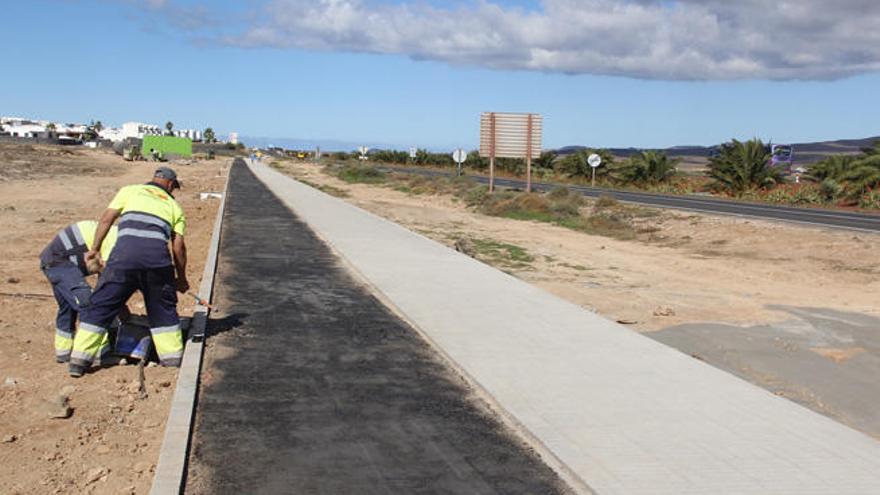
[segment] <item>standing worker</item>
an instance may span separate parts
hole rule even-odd
[[[182,334],[176,307],[177,297],[175,290],[185,293],[190,287],[186,277],[185,216],[172,194],[179,186],[176,173],[168,167],[161,167],[155,171],[153,179],[147,184],[125,186],[117,193],[100,219],[93,246],[86,254],[86,260],[96,257],[113,223],[119,217],[118,240],[99,279],[89,305],[81,316],[79,327],[74,339],[69,368],[70,376],[80,377],[94,360],[112,320],[136,289],[143,295],[153,341],[161,364],[165,366],[179,367],[183,352]],[[174,257],[169,256],[168,242]]]
[[[98,223],[94,221],[81,221],[69,225],[60,231],[44,249],[40,255],[40,268],[51,284],[58,308],[56,316],[56,330],[54,342],[56,362],[63,363],[69,361],[78,314],[89,306],[93,289],[86,283],[85,277],[100,272],[103,260],[107,260],[117,240],[117,227],[110,227],[100,248],[100,257],[92,257],[87,262],[85,254],[96,246],[94,242]],[[109,350],[109,342],[105,335],[100,347],[98,359]],[[123,306],[122,310],[127,313]]]

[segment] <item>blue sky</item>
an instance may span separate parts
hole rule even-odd
[[[767,45],[787,44],[778,54],[766,47],[735,48],[756,36],[743,26],[753,13],[739,10],[740,25],[706,25],[707,14],[729,19],[699,2],[614,2],[610,0],[458,3],[323,0],[305,8],[298,0],[199,3],[194,1],[35,0],[5,4],[0,29],[9,44],[3,55],[4,75],[0,79],[0,113],[72,122],[99,119],[114,126],[130,119],[161,124],[170,119],[179,128],[211,126],[220,133],[237,131],[242,135],[378,143],[439,149],[477,145],[478,118],[481,111],[530,111],[544,115],[546,148],[575,144],[611,147],[657,147],[713,143],[756,136],[781,143],[880,135],[880,55],[858,45],[865,40],[798,35],[809,20],[809,10],[774,28],[780,34]],[[653,17],[655,25],[668,17],[666,29],[646,32],[640,19]],[[861,17],[876,20],[877,10],[860,1]],[[699,41],[721,28],[717,44]],[[599,9],[615,5],[615,16],[600,17]],[[688,38],[677,38],[678,26],[690,33]],[[845,25],[836,24],[823,29],[837,33]],[[837,61],[861,57],[847,65]]]

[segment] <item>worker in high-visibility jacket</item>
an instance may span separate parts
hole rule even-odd
[[[180,366],[183,350],[182,334],[177,309],[177,291],[184,293],[189,289],[186,273],[186,249],[184,238],[186,222],[183,210],[171,194],[179,185],[176,173],[168,167],[159,167],[148,184],[124,186],[116,195],[100,219],[93,246],[85,255],[87,259],[96,257],[111,227],[118,217],[118,239],[94,290],[90,304],[81,316],[75,337],[68,371],[72,377],[82,376],[98,354],[103,339],[114,316],[136,290],[142,293],[155,349],[163,366]],[[169,255],[169,242],[173,256]]]
[[[104,261],[108,258],[116,242],[117,230],[115,226],[108,231],[100,250],[100,256],[86,260],[85,255],[93,246],[98,223],[94,221],[81,221],[69,225],[60,231],[44,249],[40,255],[40,268],[51,284],[58,307],[56,316],[54,345],[56,361],[60,363],[68,362],[71,352],[78,314],[90,305],[92,290],[84,278],[100,271]],[[109,351],[109,343],[106,337],[102,340],[99,357]]]

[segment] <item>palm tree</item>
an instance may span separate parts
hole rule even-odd
[[[781,171],[773,168],[769,163],[771,155],[769,148],[759,139],[755,138],[749,141],[741,142],[735,139],[722,145],[717,155],[710,157],[707,175],[715,181],[715,186],[739,195],[748,190],[763,187],[772,187],[784,180]]]
[[[600,165],[596,171],[597,177],[602,177],[607,176],[609,172],[613,167],[615,162],[613,154],[608,149],[593,149],[587,148],[566,156],[554,162],[554,168],[559,172],[566,174],[571,177],[591,177],[592,173],[591,168],[587,162],[588,157],[594,153],[599,155],[602,160]]]
[[[470,169],[483,170],[488,168],[489,160],[481,156],[478,150],[473,150],[468,153],[466,163]]]
[[[868,191],[880,188],[880,153],[867,153],[865,156],[853,162],[850,170],[845,173],[842,178],[847,184],[847,188],[852,196],[860,196]]]
[[[820,182],[827,179],[833,180],[837,182],[841,182],[846,174],[851,170],[853,163],[857,161],[859,157],[856,155],[831,155],[824,159],[809,166],[808,169],[809,177]]]
[[[678,158],[669,158],[664,152],[650,151],[641,151],[637,154],[632,156],[627,163],[615,170],[615,174],[621,180],[627,183],[646,184],[656,184],[668,181],[677,174],[677,165],[682,161]]]
[[[413,162],[420,165],[427,165],[430,157],[428,151],[424,149],[419,148],[416,153],[416,156]]]
[[[174,133],[172,132],[174,124],[170,121],[169,121],[167,122],[166,122],[165,126],[168,135],[172,135]]]
[[[209,127],[204,130],[203,135],[203,141],[206,143],[211,143],[215,141],[215,134],[212,128],[210,127]]]
[[[542,169],[553,169],[553,163],[557,157],[556,152],[552,151],[543,151],[538,158],[533,160],[532,165],[537,168]]]
[[[832,155],[809,167],[809,174],[813,179],[824,182],[830,180],[835,183],[843,185],[849,198],[857,198],[870,190],[880,188],[880,140],[870,148],[863,148],[861,155]]]

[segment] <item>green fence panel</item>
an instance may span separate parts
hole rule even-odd
[[[148,135],[143,137],[142,150],[142,155],[148,159],[154,152],[165,158],[183,157],[188,158],[192,156],[192,141],[186,138],[167,136]]]

